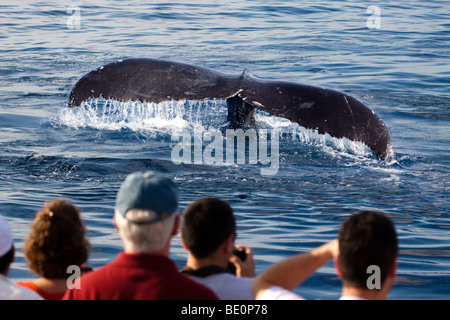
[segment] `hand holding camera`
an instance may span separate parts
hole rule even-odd
[[[255,263],[253,258],[253,254],[251,248],[243,246],[237,246],[233,251],[233,256],[229,260],[229,266],[230,272],[234,274],[238,277],[254,277],[255,273]]]

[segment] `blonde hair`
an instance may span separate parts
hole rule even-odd
[[[138,253],[146,253],[162,249],[171,238],[175,220],[177,213],[174,213],[162,220],[147,224],[139,224],[131,222],[130,220],[139,222],[154,219],[157,215],[154,211],[147,210],[130,209],[132,210],[127,211],[127,218],[124,217],[115,209],[115,220],[119,233],[126,248],[129,248]]]

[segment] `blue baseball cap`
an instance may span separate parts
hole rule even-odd
[[[122,184],[117,195],[115,206],[119,213],[129,221],[138,224],[147,224],[159,221],[175,213],[178,207],[178,190],[173,180],[159,173],[151,171],[145,172],[136,172],[128,175]],[[129,219],[125,216],[130,209],[150,210],[157,213],[157,217],[151,220],[135,221]]]

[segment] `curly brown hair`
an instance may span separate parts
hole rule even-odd
[[[90,246],[89,242],[86,238],[86,229],[81,219],[79,210],[68,199],[58,199],[53,201],[45,203],[41,210],[37,213],[33,223],[31,232],[25,242],[24,252],[29,268],[42,277],[50,279],[67,278],[67,268],[71,265],[75,265],[80,266],[88,260]]]

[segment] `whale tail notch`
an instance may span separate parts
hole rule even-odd
[[[227,120],[229,123],[230,128],[234,129],[246,126],[250,127],[254,127],[255,123],[255,117],[254,119],[255,111],[255,107],[247,103],[241,98],[237,95],[225,99],[227,103],[228,109],[228,115]]]

